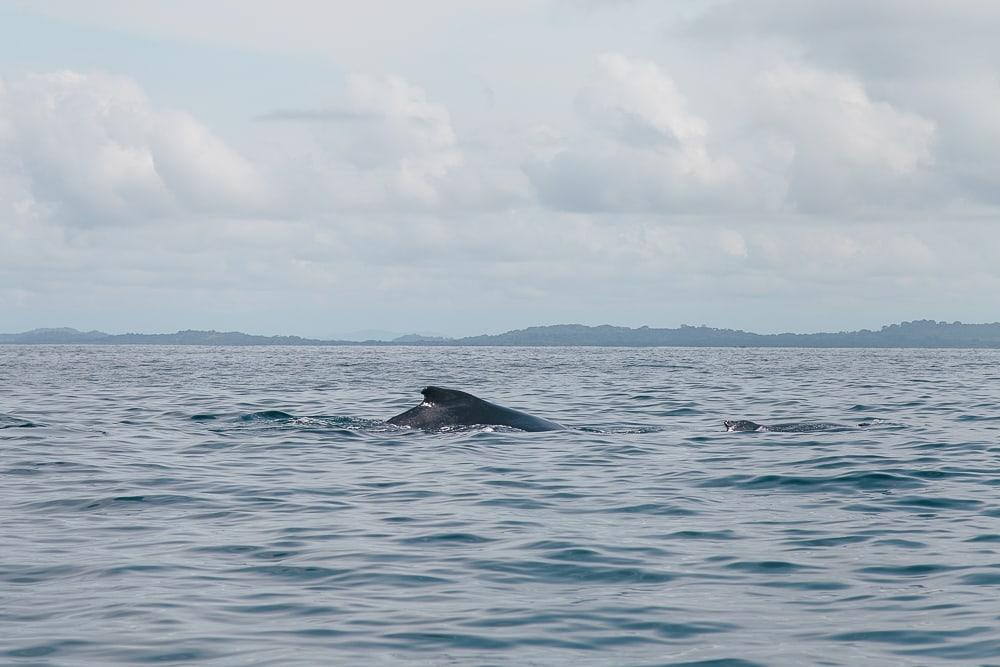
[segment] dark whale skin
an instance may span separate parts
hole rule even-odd
[[[748,420],[725,420],[723,423],[727,432],[749,432],[766,430],[766,427]]]
[[[820,422],[810,422],[764,425],[747,420],[725,420],[723,423],[727,432],[774,432],[797,433],[807,433],[823,431],[841,431],[851,428],[844,425]],[[872,426],[874,422],[866,422],[857,425],[861,427]]]
[[[507,426],[530,432],[564,430],[565,427],[557,423],[485,401],[471,394],[456,390],[432,386],[428,386],[421,391],[424,401],[419,405],[389,419],[389,424],[426,430],[439,430],[443,428],[459,426],[488,425]]]

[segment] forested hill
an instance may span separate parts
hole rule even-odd
[[[978,324],[949,323],[923,320],[889,325],[877,330],[864,330],[847,332],[800,334],[793,333],[759,334],[739,330],[686,326],[671,329],[642,327],[636,329],[610,326],[559,325],[535,327],[498,334],[464,338],[457,342],[463,345],[561,346],[572,345],[601,346],[641,346],[728,347],[734,346],[785,347],[971,347],[1000,348],[1000,323]]]
[[[390,341],[367,341],[361,342],[313,339],[294,336],[264,336],[245,333],[189,330],[166,334],[109,334],[98,331],[82,332],[72,328],[39,329],[17,334],[0,334],[0,344],[102,344],[219,345],[244,346],[275,345],[316,346],[320,345],[491,346],[614,346],[637,347],[668,346],[695,347],[916,348],[1000,348],[1000,323],[980,324],[951,323],[922,320],[885,326],[878,330],[801,334],[792,333],[760,334],[738,330],[688,326],[669,328],[594,326],[571,324],[532,327],[494,335],[484,335],[453,339],[410,334]]]

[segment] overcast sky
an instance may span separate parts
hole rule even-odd
[[[359,329],[470,334],[557,323],[675,326],[685,323],[771,332],[854,329],[920,318],[981,322],[1000,319],[1000,3],[990,1],[572,0],[367,0],[363,2],[240,0],[0,0],[0,332],[52,326],[152,332],[199,328],[324,336]]]

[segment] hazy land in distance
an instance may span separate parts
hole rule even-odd
[[[887,325],[878,330],[862,330],[845,332],[760,334],[739,330],[683,325],[677,328],[594,326],[571,324],[530,327],[498,334],[450,338],[409,334],[388,341],[380,340],[355,341],[310,339],[297,336],[265,336],[234,332],[188,330],[165,334],[84,332],[69,328],[37,329],[21,333],[0,334],[0,344],[187,345],[256,346],[266,345],[299,346],[567,346],[644,347],[775,347],[820,348],[1000,348],[1000,323],[973,324],[920,320]]]

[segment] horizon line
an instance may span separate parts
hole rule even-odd
[[[262,334],[233,329],[228,330],[187,328],[170,331],[146,332],[129,330],[113,333],[99,329],[79,329],[71,326],[49,327],[40,327],[14,332],[0,332],[0,337],[25,336],[35,334],[63,332],[70,335],[75,334],[112,337],[135,336],[169,336],[188,333],[198,334],[238,335],[258,338],[297,339],[312,341],[338,343],[391,342],[403,339],[409,339],[401,342],[436,341],[458,341],[488,337],[496,337],[534,330],[567,327],[578,327],[584,329],[614,329],[626,332],[654,331],[675,332],[689,329],[722,332],[762,337],[844,335],[882,332],[890,328],[908,325],[959,326],[1000,326],[1000,321],[986,322],[969,322],[926,319],[916,319],[888,323],[876,328],[847,329],[803,332],[799,331],[785,331],[762,333],[739,328],[710,326],[706,324],[692,325],[684,323],[676,326],[662,326],[642,325],[635,327],[607,323],[592,325],[571,322],[532,325],[509,329],[495,333],[481,333],[461,336],[420,334],[414,332],[398,334],[392,338],[350,339],[330,337],[325,338],[298,334]]]

